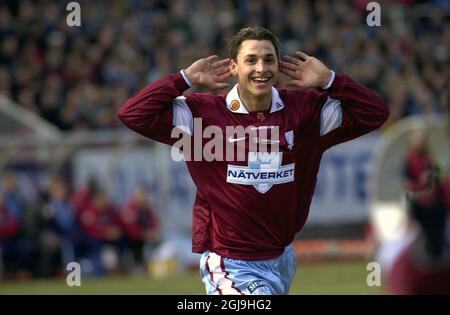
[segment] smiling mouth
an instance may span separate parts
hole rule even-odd
[[[264,84],[268,82],[272,78],[268,77],[253,77],[255,78],[251,78],[252,82],[256,83],[257,84]]]

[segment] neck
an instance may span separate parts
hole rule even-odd
[[[239,95],[241,99],[245,105],[246,108],[249,112],[264,111],[269,109],[271,104],[272,98],[271,92],[267,94],[256,97],[252,95],[246,91],[242,90],[243,91],[239,90]]]

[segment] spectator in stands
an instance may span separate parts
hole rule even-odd
[[[40,210],[40,217],[41,221],[40,228],[40,260],[39,275],[46,276],[64,273],[65,267],[69,262],[76,261],[75,254],[75,244],[77,228],[76,223],[74,210],[69,200],[66,185],[63,178],[59,177],[55,177],[51,179],[49,187],[49,196],[45,199],[49,199],[42,206]]]
[[[8,171],[3,174],[0,189],[3,195],[4,202],[10,211],[12,211],[16,216],[20,218],[23,216],[23,212],[25,207],[25,202],[19,191],[17,184],[17,175],[13,172]]]
[[[112,204],[108,196],[104,191],[98,190],[94,196],[93,202],[87,205],[85,209],[81,209],[79,218],[83,234],[84,255],[88,258],[93,265],[93,270],[94,274],[100,275],[111,272],[115,272],[119,270],[120,257],[124,248],[123,239],[123,226],[119,214]]]
[[[158,221],[155,212],[150,203],[148,189],[144,186],[138,186],[135,191],[133,196],[125,205],[121,210],[121,216],[124,227],[125,235],[127,239],[128,248],[132,249],[134,261],[139,268],[143,267],[149,260],[154,248],[159,242],[159,234]]]
[[[20,229],[20,219],[14,211],[12,211],[5,202],[4,197],[2,192],[0,192],[0,261],[0,268],[0,275],[9,274],[16,264],[18,252],[17,239],[19,235]]]
[[[132,91],[203,56],[223,51],[230,36],[243,26],[258,25],[271,29],[283,42],[282,52],[293,52],[293,46],[336,66],[337,72],[345,72],[362,84],[381,92],[390,108],[392,122],[409,115],[434,113],[440,115],[448,110],[447,103],[450,44],[449,1],[383,1],[382,27],[367,27],[367,1],[290,0],[226,1],[222,2],[181,0],[172,2],[158,1],[139,1],[125,2],[117,0],[108,2],[82,1],[83,14],[81,27],[67,27],[65,2],[8,1],[0,3],[0,93],[10,97],[64,130],[118,128],[119,124],[114,115]],[[208,51],[208,47],[213,47],[215,51]]]
[[[31,277],[33,268],[30,264],[32,262],[33,250],[29,243],[24,240],[21,235],[23,223],[23,206],[22,201],[16,190],[16,181],[13,173],[6,173],[3,178],[3,184],[0,190],[0,277],[2,274],[6,277]]]
[[[95,179],[94,178],[90,178],[85,186],[74,192],[71,197],[71,202],[73,206],[76,217],[79,218],[79,217],[83,209],[88,209],[94,201],[94,197],[97,193],[99,189]]]

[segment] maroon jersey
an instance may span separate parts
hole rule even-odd
[[[245,161],[224,159],[209,161],[204,159],[187,161],[187,166],[198,191],[193,212],[193,252],[211,250],[225,257],[240,259],[267,259],[279,256],[305,223],[313,194],[321,158],[325,150],[336,144],[356,138],[381,126],[389,115],[386,105],[370,90],[358,84],[345,75],[336,75],[330,88],[326,90],[282,90],[272,89],[272,102],[269,111],[248,112],[239,97],[237,84],[227,95],[217,95],[209,93],[193,93],[186,96],[180,96],[189,86],[181,73],[175,73],[159,79],[131,97],[120,109],[119,117],[127,127],[147,137],[173,146],[180,139],[170,137],[174,125],[194,138],[193,151],[196,137],[208,127],[215,126],[227,135],[221,138],[224,148],[235,142],[245,145]],[[228,136],[226,126],[239,126],[256,129],[256,137]],[[278,152],[251,152],[251,141],[278,144]],[[278,131],[278,139],[273,138],[271,131],[275,127]],[[200,117],[202,125],[199,131],[195,123]],[[203,148],[210,139],[202,138]],[[267,131],[263,137],[258,136],[263,130]]]

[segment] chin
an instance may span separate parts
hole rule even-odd
[[[269,86],[263,89],[252,89],[252,94],[255,96],[261,96],[265,95],[269,93],[271,93],[272,89],[272,85]]]

